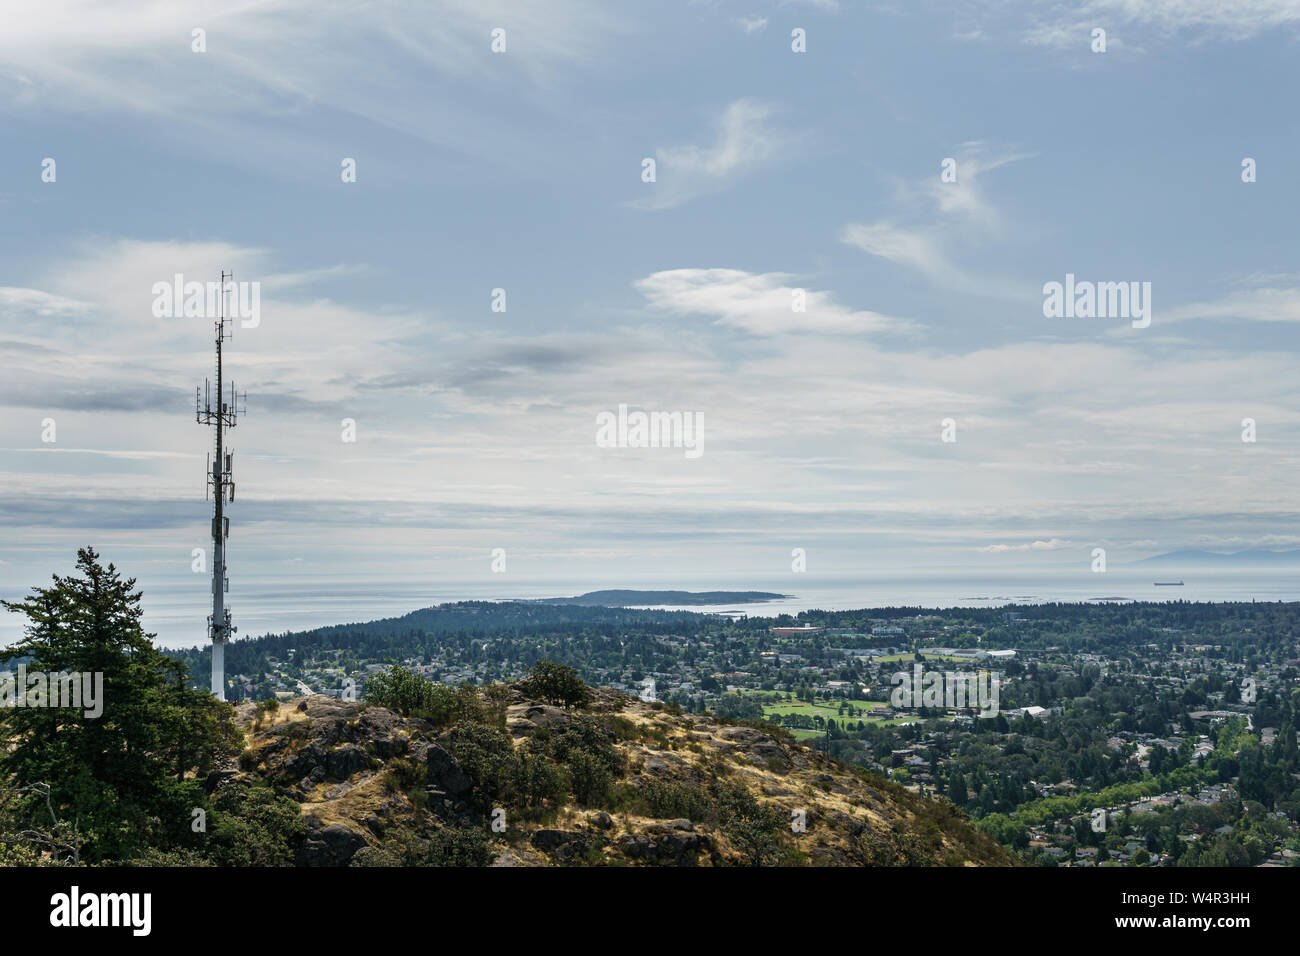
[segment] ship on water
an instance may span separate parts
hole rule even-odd
[[[1184,582],[1180,580],[1176,582],[1163,582],[1159,581],[1153,582],[1154,586],[1184,586]]]

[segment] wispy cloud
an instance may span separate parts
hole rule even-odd
[[[1086,51],[1093,27],[1108,29],[1108,47],[1135,46],[1123,37],[1110,35],[1111,31],[1122,28],[1143,43],[1142,36],[1166,36],[1185,35],[1198,42],[1247,40],[1270,30],[1300,24],[1300,0],[1086,0],[1082,2],[1058,2],[1026,6],[1026,13],[1035,22],[1021,34],[1026,43],[1059,48],[1077,47]]]
[[[755,274],[739,270],[715,269],[681,269],[658,272],[637,281],[635,285],[652,307],[675,314],[712,316],[717,325],[728,326],[761,336],[812,332],[846,334],[901,330],[910,326],[907,321],[867,310],[854,310],[837,303],[829,292],[812,290],[793,284],[794,276],[783,273]]]
[[[77,299],[56,295],[37,289],[14,287],[0,287],[0,311],[9,311],[24,312],[43,317],[58,316],[74,316],[84,314],[89,308],[88,304]]]
[[[951,280],[959,275],[959,271],[948,259],[942,248],[944,241],[932,231],[902,227],[890,221],[878,221],[869,224],[851,223],[845,226],[840,235],[841,241],[874,256],[915,269],[935,279]]]
[[[996,544],[980,547],[976,550],[987,553],[997,553],[1031,551],[1056,551],[1072,546],[1072,542],[1052,537],[1050,540],[1036,540],[1028,543],[1006,544]]]
[[[565,82],[604,60],[608,40],[635,29],[629,16],[615,16],[598,0],[552,0],[543,5],[518,4],[512,0],[441,0],[431,5],[394,0],[273,0],[204,0],[203,4],[154,0],[7,0],[0,38],[0,96],[16,109],[81,113],[104,112],[164,121],[152,128],[191,149],[196,141],[258,143],[260,148],[225,151],[230,162],[242,162],[254,151],[263,167],[273,158],[319,151],[325,143],[308,121],[325,110],[385,127],[404,136],[510,162],[532,125],[513,121],[479,105],[498,92],[555,116]],[[506,30],[506,52],[492,53],[492,29]],[[194,52],[192,30],[205,30],[205,52]],[[266,118],[274,118],[274,136],[266,136]],[[532,162],[539,162],[534,140]]]
[[[715,121],[715,141],[709,146],[687,145],[659,148],[656,152],[656,182],[643,187],[651,191],[650,197],[633,201],[630,205],[640,209],[659,210],[673,208],[698,197],[725,189],[742,177],[778,159],[792,146],[792,138],[772,123],[774,111],[770,105],[750,99],[739,99],[730,103]]]
[[[1284,285],[1262,284],[1270,280],[1249,280],[1250,287],[1237,290],[1215,300],[1190,303],[1161,311],[1161,323],[1192,320],[1276,322],[1300,322],[1300,285]]]
[[[1027,284],[996,276],[968,271],[955,263],[951,249],[998,238],[1006,227],[998,210],[986,195],[982,180],[990,172],[1028,157],[1022,153],[994,153],[981,142],[964,143],[952,158],[955,162],[955,181],[942,181],[938,165],[931,176],[919,182],[900,184],[896,195],[902,211],[899,217],[846,225],[839,234],[840,241],[880,258],[921,272],[936,284],[978,294],[1017,299],[1026,297]]]
[[[69,251],[32,278],[37,287],[0,289],[0,328],[14,348],[29,353],[22,364],[13,368],[0,389],[0,403],[47,409],[165,411],[193,395],[193,374],[210,364],[192,362],[211,341],[204,319],[153,315],[154,284],[171,284],[178,272],[186,282],[216,282],[220,269],[234,270],[236,281],[263,283],[261,324],[253,330],[235,326],[231,353],[238,356],[242,382],[255,377],[265,389],[261,400],[299,402],[308,392],[314,402],[337,400],[356,393],[356,384],[380,366],[394,373],[420,362],[408,343],[437,328],[434,318],[405,312],[370,312],[312,294],[311,283],[343,274],[364,274],[364,266],[336,266],[282,273],[269,250],[218,240],[141,240],[100,237],[73,243]],[[135,372],[149,384],[120,381],[119,354],[131,354]],[[104,350],[105,335],[110,333],[114,348]],[[57,349],[44,340],[57,333]]]
[[[993,152],[985,143],[973,141],[961,144],[952,158],[956,161],[956,182],[943,182],[937,175],[923,181],[919,191],[928,197],[940,214],[946,217],[963,220],[988,232],[997,233],[1004,227],[999,211],[987,197],[983,184],[987,173],[1031,157],[1032,153],[1010,152]]]

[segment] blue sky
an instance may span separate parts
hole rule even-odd
[[[387,576],[456,580],[488,576],[491,548],[507,549],[509,574],[633,587],[643,578],[783,573],[796,546],[822,571],[941,566],[982,572],[1032,566],[1088,568],[1094,546],[1118,563],[1177,548],[1300,548],[1294,505],[1300,436],[1296,351],[1300,279],[1294,253],[1300,147],[1292,114],[1300,0],[850,2],[511,3],[480,0],[420,3],[10,0],[0,41],[0,244],[0,590],[12,594],[70,566],[74,548],[91,542],[144,582],[188,576],[191,548],[207,546],[201,475],[208,436],[191,418],[192,391],[212,365],[207,321],[152,316],[153,284],[177,274],[208,282],[223,268],[262,286],[261,325],[236,331],[227,366],[250,400],[233,440],[240,495],[232,514],[232,596],[244,582],[322,573],[359,588]],[[596,446],[596,415],[620,406],[703,415],[706,453]],[[1152,321],[1043,317],[1044,283],[1079,280],[1152,283]],[[357,421],[358,442],[340,441],[342,418]],[[943,159],[956,159],[957,183],[940,182]],[[793,312],[791,289],[807,290],[807,312]],[[1257,161],[1257,182],[1242,182],[1243,157]],[[357,182],[341,182],[343,159],[356,159]],[[491,311],[492,289],[506,289],[507,311]],[[643,158],[656,159],[656,182],[641,182]],[[941,420],[951,417],[958,441],[940,442]],[[1257,442],[1241,441],[1243,418],[1256,420]],[[1093,28],[1106,29],[1107,51],[1093,53]],[[806,53],[791,51],[793,29],[806,31]],[[41,441],[44,419],[56,420],[57,441]],[[56,181],[41,181],[44,158],[56,160]]]

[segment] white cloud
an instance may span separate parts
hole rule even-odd
[[[814,332],[853,334],[902,329],[909,324],[903,320],[865,310],[853,310],[838,304],[828,292],[804,289],[805,312],[794,312],[795,292],[804,287],[792,284],[793,275],[781,273],[755,274],[733,269],[677,269],[655,273],[634,283],[652,307],[676,314],[713,316],[716,324],[740,329],[759,336]]]
[[[1028,154],[1008,153],[994,154],[981,142],[967,142],[955,154],[956,182],[942,182],[938,164],[932,174],[915,185],[902,185],[898,191],[898,201],[914,224],[900,223],[897,217],[868,223],[850,223],[840,231],[840,241],[878,257],[919,271],[937,284],[977,294],[1010,299],[1026,299],[1030,285],[1002,277],[970,272],[954,263],[950,247],[985,242],[1002,234],[1005,227],[997,210],[986,196],[981,184],[984,174],[1025,158]]]
[[[1032,542],[1009,545],[1005,544],[999,544],[984,546],[977,549],[981,552],[992,553],[998,553],[1024,551],[1055,551],[1071,546],[1071,542],[1055,538],[1046,541],[1036,540]]]
[[[763,17],[742,17],[735,20],[736,24],[747,34],[751,34],[763,31],[767,27],[768,23],[767,18]]]
[[[636,208],[659,210],[675,207],[700,196],[725,189],[741,177],[779,158],[791,144],[790,138],[771,124],[773,109],[769,105],[749,99],[740,99],[728,104],[715,123],[715,142],[709,146],[687,145],[661,148],[656,151],[657,181],[642,187],[651,191],[651,197],[629,203]]]
[[[947,259],[941,248],[941,239],[931,232],[898,227],[892,222],[881,221],[869,224],[852,223],[844,227],[840,236],[841,241],[870,254],[917,270],[936,278],[954,276],[957,271]]]
[[[220,269],[233,270],[235,281],[262,283],[260,326],[247,329],[235,322],[229,350],[241,384],[268,383],[264,393],[299,406],[303,399],[329,403],[353,394],[357,383],[380,367],[396,374],[420,361],[404,341],[431,333],[436,327],[430,317],[398,312],[366,311],[310,294],[310,279],[361,271],[359,267],[335,267],[291,273],[278,272],[272,252],[219,240],[144,240],[99,238],[78,243],[32,280],[37,288],[0,290],[0,336],[35,350],[5,381],[11,388],[27,383],[33,402],[58,396],[66,407],[90,407],[93,394],[109,397],[135,382],[120,379],[120,355],[131,355],[135,378],[149,380],[156,391],[129,399],[141,409],[157,402],[169,387],[191,390],[211,361],[194,359],[211,348],[211,329],[204,319],[153,315],[154,283],[171,283],[178,272],[186,282],[217,282]],[[88,302],[72,299],[73,293],[88,297]]]
[[[353,270],[353,265],[277,267],[279,252],[212,240],[194,243],[99,240],[52,265],[16,303],[67,298],[81,274],[96,276],[85,310],[71,309],[71,328],[46,352],[30,313],[0,310],[0,358],[9,373],[0,386],[0,481],[10,494],[0,510],[7,541],[50,543],[49,502],[77,529],[126,508],[125,526],[158,548],[161,524],[189,516],[171,547],[184,556],[204,524],[200,467],[207,439],[191,415],[193,388],[211,368],[210,337],[190,323],[154,320],[132,291],[176,270],[200,273],[237,260],[243,279],[286,277],[263,303],[263,327],[237,331],[229,370],[250,395],[238,432],[238,535],[249,557],[286,539],[310,551],[314,533],[288,524],[317,525],[361,548],[391,545],[404,556],[427,555],[428,528],[453,529],[454,550],[501,545],[503,514],[523,539],[541,536],[559,550],[607,547],[640,566],[652,549],[709,532],[747,556],[789,537],[838,538],[851,550],[866,541],[906,541],[913,547],[1006,552],[1005,560],[1063,558],[1097,536],[1166,543],[1173,527],[1188,538],[1204,529],[1248,537],[1292,512],[1300,388],[1290,353],[1154,349],[1146,342],[1021,343],[973,350],[885,350],[877,334],[902,328],[901,320],[848,306],[830,288],[810,289],[807,314],[790,310],[793,274],[685,268],[647,274],[635,287],[647,307],[593,336],[576,330],[511,336],[467,323],[448,337],[438,319],[384,305],[352,306],[314,296],[301,277]],[[708,451],[698,462],[595,447],[593,415],[621,403],[704,414]],[[58,417],[60,455],[34,451],[45,414]],[[1249,414],[1261,422],[1259,444],[1241,444],[1239,420]],[[358,445],[339,443],[339,419],[346,415],[359,423]],[[940,443],[940,421],[957,419],[957,443]],[[130,356],[131,380],[122,381],[122,355]],[[630,544],[626,514],[638,515]]]
[[[599,0],[549,0],[544,4],[520,4],[511,0],[446,0],[417,4],[393,0],[272,0],[206,0],[198,4],[169,0],[6,0],[0,40],[0,95],[21,109],[74,112],[112,112],[148,118],[157,133],[190,150],[215,142],[242,144],[226,151],[231,162],[244,162],[253,153],[260,168],[324,149],[329,142],[309,125],[324,110],[333,110],[466,153],[514,163],[529,124],[482,107],[495,92],[556,116],[563,82],[604,61],[609,40],[632,29],[626,17],[615,17]],[[491,29],[507,28],[507,52],[491,53]],[[191,30],[205,28],[207,52],[191,51]]]
[[[1027,12],[1037,21],[1023,33],[1024,42],[1058,48],[1076,47],[1086,51],[1089,47],[1092,29],[1099,26],[1108,30],[1108,47],[1119,47],[1125,41],[1111,32],[1117,27],[1149,30],[1165,36],[1191,34],[1196,41],[1249,39],[1267,31],[1300,24],[1300,0],[1085,0],[1085,2],[1052,3],[1045,10],[1038,5]]]
[[[1266,30],[1300,22],[1300,0],[1090,0],[1079,9],[1094,15],[1114,15],[1123,22],[1146,24],[1169,30],[1204,28],[1223,31],[1226,37],[1236,39],[1255,35]]]
[[[0,311],[28,313],[41,317],[82,315],[89,309],[89,305],[83,301],[34,289],[17,287],[0,287]]]
[[[922,192],[928,196],[941,215],[957,219],[963,219],[988,232],[999,232],[1002,227],[1001,218],[997,210],[987,198],[982,187],[982,180],[986,173],[1031,157],[1029,153],[992,153],[984,143],[975,141],[962,144],[956,152],[956,182],[942,182],[938,174],[923,181]]]
[[[1217,300],[1188,304],[1161,311],[1158,318],[1161,323],[1190,320],[1282,322],[1300,322],[1300,287],[1259,286],[1234,292]]]

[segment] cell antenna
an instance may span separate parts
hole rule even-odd
[[[196,422],[215,427],[215,455],[208,462],[205,490],[211,490],[215,504],[211,530],[213,544],[212,613],[208,620],[208,634],[212,643],[211,692],[219,700],[225,701],[224,646],[238,630],[231,623],[231,612],[225,605],[225,595],[228,590],[226,543],[229,535],[229,518],[224,514],[226,502],[233,502],[235,487],[232,468],[233,455],[224,445],[224,430],[236,427],[239,414],[245,413],[246,393],[237,393],[233,382],[227,386],[223,379],[222,344],[231,338],[230,319],[226,314],[226,298],[233,275],[222,270],[218,291],[218,314],[214,323],[215,339],[215,394],[210,379],[206,380],[202,393],[196,387]]]

